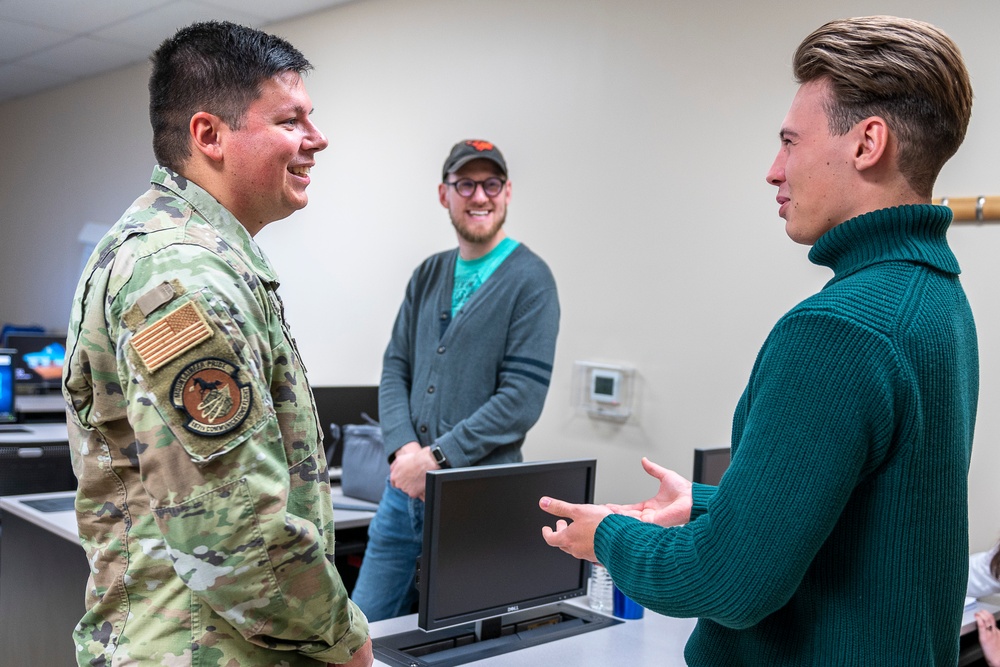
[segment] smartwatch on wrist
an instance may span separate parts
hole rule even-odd
[[[450,464],[447,459],[442,449],[436,445],[432,445],[430,449],[433,458],[440,468],[445,469],[450,468]]]

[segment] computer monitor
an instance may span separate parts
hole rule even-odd
[[[334,424],[340,426],[351,424],[365,424],[363,413],[376,420],[378,419],[378,385],[354,385],[352,386],[313,386],[312,390],[327,449],[328,464],[333,467],[341,468],[343,455],[342,442],[332,442],[330,426]]]
[[[60,390],[62,371],[66,353],[66,335],[17,333],[7,335],[5,346],[16,350],[14,357],[14,379],[19,393],[38,393]]]
[[[542,525],[554,525],[556,519],[539,508],[539,499],[545,495],[577,503],[593,502],[596,467],[595,459],[571,460],[510,464],[432,471],[426,476],[423,549],[418,572],[419,607],[417,623],[420,630],[373,640],[377,658],[392,665],[455,665],[619,623],[614,619],[562,601],[586,594],[590,565],[546,544],[541,534]]]
[[[719,448],[695,448],[694,467],[692,481],[704,484],[717,486],[730,463],[731,457],[731,450],[728,446]]]
[[[16,421],[16,414],[14,402],[13,360],[15,351],[11,349],[0,348],[0,423],[10,423]]]

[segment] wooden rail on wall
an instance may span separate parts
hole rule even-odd
[[[982,196],[978,197],[946,197],[934,198],[931,203],[946,206],[952,209],[955,223],[964,223],[968,222],[975,223],[993,223],[1000,222],[1000,196]]]

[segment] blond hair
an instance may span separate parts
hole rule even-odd
[[[898,168],[913,190],[921,196],[930,197],[934,182],[944,164],[957,150],[964,139],[971,113],[973,95],[968,73],[958,47],[943,31],[925,22],[888,16],[874,16],[830,21],[811,34],[798,46],[793,59],[794,76],[800,84],[822,79],[828,80],[832,94],[826,110],[831,133],[842,136],[861,120],[873,116],[883,117],[899,146]]]

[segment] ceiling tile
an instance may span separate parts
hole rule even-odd
[[[18,22],[0,21],[0,33],[3,37],[0,41],[0,63],[9,61],[55,45],[67,41],[71,37],[70,33],[27,25]]]
[[[266,20],[262,17],[245,11],[221,9],[204,4],[182,0],[133,17],[94,32],[95,36],[144,49],[147,55],[151,52],[165,39],[173,34],[177,29],[198,21],[217,20],[226,20],[247,25],[259,26]]]
[[[268,0],[204,0],[203,4],[216,6],[228,9],[239,9],[263,17],[266,22],[274,22],[320,11],[336,5],[348,3],[352,0],[285,0],[279,3]]]
[[[228,20],[256,27],[312,13],[357,0],[264,0],[0,0],[0,102],[31,94],[86,77],[146,60],[152,51],[178,28],[202,20]]]
[[[83,77],[106,71],[144,60],[148,55],[145,49],[110,42],[87,37],[78,37],[66,43],[25,58],[19,62],[32,67]]]
[[[140,3],[133,0],[0,0],[0,18],[16,20],[20,22],[78,33],[85,33],[133,15],[139,14],[170,2],[170,0],[144,0]]]

